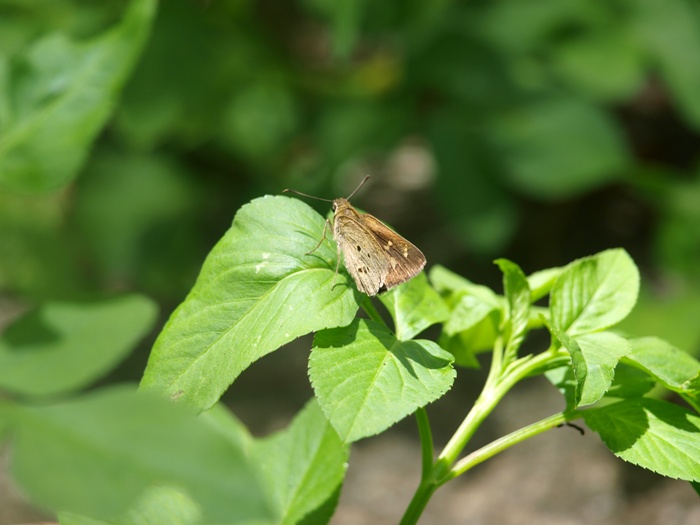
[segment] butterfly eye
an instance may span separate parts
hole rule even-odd
[[[334,213],[337,209],[337,206],[334,202],[332,205],[332,210]]]

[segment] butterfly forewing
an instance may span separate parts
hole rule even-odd
[[[425,267],[426,259],[422,252],[414,245],[389,228],[373,216],[369,214],[362,214],[359,219],[372,233],[387,257],[388,269],[383,285],[384,289],[388,290],[414,277]]]
[[[387,256],[382,252],[380,244],[358,218],[337,212],[334,221],[334,237],[343,255],[345,266],[353,278],[359,290],[371,296],[376,295],[378,291],[384,287],[390,264]]]

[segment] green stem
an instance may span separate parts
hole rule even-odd
[[[558,414],[508,435],[478,450],[456,463],[458,457],[476,430],[510,389],[519,381],[528,376],[562,364],[570,359],[566,353],[552,348],[536,356],[525,356],[505,366],[502,361],[503,347],[502,342],[499,338],[495,344],[491,368],[482,392],[462,423],[433,464],[431,464],[432,454],[432,441],[427,414],[420,411],[416,413],[421,439],[423,472],[420,483],[400,523],[402,525],[413,525],[417,523],[432,495],[439,486],[472,467],[518,442],[579,416],[576,412]]]
[[[475,466],[514,445],[534,436],[564,424],[581,416],[580,412],[576,411],[558,413],[517,430],[492,442],[485,446],[469,454],[456,463],[447,476],[439,480],[440,484],[445,482],[464,473]]]
[[[429,477],[432,471],[433,461],[433,456],[434,452],[432,435],[426,409],[421,407],[415,413],[418,426],[421,446],[422,460],[422,474],[421,478],[424,482]]]
[[[432,495],[439,486],[432,480],[422,480],[400,522],[400,525],[416,525]]]
[[[493,368],[479,397],[462,423],[440,454],[435,464],[434,478],[439,481],[448,476],[452,466],[484,419],[488,416],[511,388],[518,382],[537,370],[541,370],[554,360],[560,359],[558,353],[549,351],[533,356],[526,356],[512,363],[504,370],[499,373],[492,374]],[[500,368],[500,359],[497,364]]]

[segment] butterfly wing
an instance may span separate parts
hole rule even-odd
[[[356,216],[337,215],[334,220],[334,237],[343,255],[345,266],[353,278],[359,290],[373,297],[384,285],[389,269],[389,259],[372,233]]]
[[[361,214],[360,221],[373,235],[387,259],[388,269],[383,283],[383,289],[388,290],[414,277],[424,268],[426,261],[424,254],[413,244],[389,228],[370,214]]]

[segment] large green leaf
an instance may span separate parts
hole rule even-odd
[[[220,405],[206,414],[195,417],[179,406],[155,396],[120,387],[79,400],[44,408],[3,407],[15,433],[12,457],[14,474],[33,501],[49,508],[63,510],[60,522],[68,525],[99,524],[140,525],[146,523],[252,523],[270,525],[328,522],[335,506],[347,465],[348,447],[342,443],[315,401],[310,402],[285,429],[269,437],[258,440],[253,439],[238,420]]]
[[[111,369],[132,350],[138,341],[145,335],[155,322],[156,310],[154,303],[142,296],[127,296],[98,302],[72,303],[48,303],[19,319],[0,336],[0,389],[23,395],[44,396],[66,393],[86,386]]]
[[[344,272],[335,276],[336,250],[332,242],[324,242],[311,254],[306,254],[316,246],[324,231],[324,219],[308,206],[297,199],[269,196],[257,199],[239,209],[231,227],[209,255],[194,287],[183,303],[175,310],[155,344],[143,380],[142,385],[181,399],[201,411],[211,407],[238,375],[253,362],[299,336],[313,331],[350,324],[362,298]]]
[[[621,135],[610,118],[597,107],[572,97],[559,99],[551,98],[526,106],[521,106],[495,122],[493,132],[494,140],[502,145],[503,157],[509,168],[509,183],[521,191],[540,199],[544,198],[557,199],[577,194],[600,186],[616,179],[627,161],[627,153]]]
[[[689,354],[656,337],[644,337],[630,340],[631,351],[624,361],[646,372],[667,388],[676,392],[683,393],[690,387],[689,382],[700,373],[700,362]]]
[[[132,0],[121,23],[92,40],[79,43],[72,42],[64,34],[54,34],[41,39],[13,63],[0,96],[0,107],[6,108],[0,120],[0,185],[19,191],[43,191],[61,186],[75,177],[89,151],[91,144],[108,118],[140,52],[147,37],[156,7],[156,0]]]
[[[315,401],[311,401],[284,431],[255,443],[252,458],[264,482],[275,512],[274,523],[288,525],[299,523],[326,523],[333,513],[347,466],[348,447],[343,444]]]
[[[576,261],[567,267],[552,288],[550,305],[552,326],[572,336],[605,329],[614,325],[626,317],[634,306],[638,295],[640,277],[636,266],[628,254],[623,249],[612,249]]]
[[[13,431],[11,460],[14,476],[32,501],[46,507],[104,519],[122,515],[148,487],[155,484],[179,487],[193,498],[209,521],[231,521],[249,519],[270,519],[273,515],[264,488],[257,480],[254,466],[247,456],[247,444],[250,438],[241,425],[229,426],[226,435],[210,422],[208,415],[195,417],[182,407],[149,393],[140,392],[129,386],[100,391],[83,398],[51,406],[15,406],[8,411]]]
[[[425,340],[398,341],[384,325],[373,321],[358,319],[347,327],[321,331],[316,334],[309,365],[309,375],[320,405],[342,439],[349,442],[381,432],[415,410],[441,397],[451,386],[456,373],[451,365],[453,357],[433,342]]]
[[[159,486],[147,489],[145,493],[124,516],[120,517],[116,520],[107,521],[65,512],[59,513],[59,525],[198,525],[203,523],[201,511],[194,501],[185,492],[171,487]]]
[[[587,425],[593,430],[599,433],[608,448],[617,456],[629,462],[643,467],[668,477],[700,482],[700,417],[675,404],[648,398],[635,398],[582,412]]]
[[[416,277],[384,294],[380,295],[379,298],[389,311],[394,321],[396,335],[399,340],[409,340],[429,326],[446,320],[449,316],[449,310],[440,296],[429,284],[424,273],[420,273]]]

